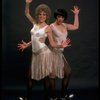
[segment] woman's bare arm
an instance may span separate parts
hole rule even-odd
[[[66,26],[68,30],[75,30],[79,28],[79,16],[78,16],[80,9],[79,10],[78,6],[74,6],[74,10],[70,10],[74,13],[74,24],[67,24]]]
[[[37,23],[36,22],[35,19],[31,16],[30,11],[30,3],[33,1],[31,0],[26,0],[25,10],[25,14],[29,21],[33,24]]]

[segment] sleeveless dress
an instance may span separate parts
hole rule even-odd
[[[62,79],[63,77],[64,79],[64,67],[65,67],[67,74],[66,72],[67,76],[69,73],[70,75],[71,69],[66,59],[63,54],[64,48],[54,48],[50,47],[51,50],[53,54],[53,63],[52,74],[49,76],[52,78],[56,76],[57,77]],[[51,24],[53,28],[52,27],[53,33],[53,37],[55,41],[57,41],[58,44],[61,45],[62,41],[66,40],[67,36],[68,36],[68,32],[67,31],[63,33],[58,30],[54,25],[55,24]]]
[[[52,58],[51,58],[52,56],[51,51],[49,49],[46,45],[45,43],[40,42],[41,37],[42,38],[45,39],[47,36],[46,32],[45,34],[45,29],[49,26],[47,25],[42,28],[40,30],[36,24],[35,24],[31,30],[31,34],[32,48],[32,54],[31,69],[31,78],[35,80],[40,80],[47,76],[51,73],[52,69],[51,70],[52,66],[51,68],[52,64],[51,62]]]

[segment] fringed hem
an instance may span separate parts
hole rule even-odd
[[[31,78],[37,80],[43,79],[45,77],[49,75],[50,75],[50,74],[52,71],[52,54],[50,50],[46,47],[47,48],[43,50],[38,54],[34,54],[33,52],[32,57],[31,71]]]

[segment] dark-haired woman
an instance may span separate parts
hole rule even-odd
[[[50,88],[52,92],[51,91],[51,95],[52,93],[51,98],[52,96],[51,100],[56,100],[55,91],[55,79],[58,78],[62,79],[62,92],[61,90],[62,95],[61,100],[67,100],[67,98],[74,96],[72,95],[68,95],[68,90],[67,92],[68,85],[70,78],[71,73],[71,69],[68,63],[63,54],[64,48],[52,48],[51,46],[51,49],[53,53],[53,56],[54,60],[53,58],[54,63],[52,75],[51,73],[50,78],[50,84],[51,88]],[[67,14],[66,10],[62,9],[58,9],[54,12],[55,22],[50,25],[51,28],[53,33],[53,37],[56,43],[60,45],[63,42],[61,41],[65,41],[67,39],[68,35],[68,30],[77,30],[79,27],[79,20],[78,16],[80,9],[76,6],[75,5],[73,10],[71,10],[74,14],[74,22],[73,24],[69,24],[64,22],[67,18],[68,15]]]

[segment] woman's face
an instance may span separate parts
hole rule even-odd
[[[56,20],[58,24],[59,24],[63,23],[64,19],[64,17],[60,15],[58,15]]]
[[[47,14],[43,11],[42,11],[38,14],[38,18],[39,22],[45,22],[47,18]]]

